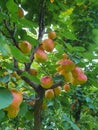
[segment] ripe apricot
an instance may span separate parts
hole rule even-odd
[[[54,31],[52,31],[48,33],[48,38],[53,39],[57,38],[56,37],[56,32]]]
[[[59,86],[53,89],[55,95],[59,95],[61,92],[61,87]]]
[[[32,68],[30,68],[29,71],[30,74],[33,75],[37,76],[38,72],[36,69]]]
[[[43,48],[43,49],[47,51],[48,52],[52,52],[54,48],[54,43],[52,39],[46,39],[42,42]]]
[[[44,76],[40,79],[41,85],[43,88],[49,88],[53,85],[53,81],[52,77],[48,76]]]
[[[25,17],[24,16],[24,12],[22,8],[20,7],[19,6],[18,10],[17,14],[18,12],[18,17],[21,18]]]
[[[79,76],[77,75],[83,73],[83,71],[80,67],[76,66],[72,71],[73,76],[75,77]]]
[[[19,107],[15,107],[12,109],[8,110],[7,116],[9,117],[7,118],[14,118],[18,115],[19,111]]]
[[[50,99],[54,97],[54,93],[53,89],[48,89],[50,90],[46,90],[45,93],[45,98]]]
[[[25,54],[29,53],[31,51],[32,47],[32,45],[27,41],[23,41],[19,42],[19,47],[21,51]]]
[[[69,72],[73,70],[75,66],[75,64],[72,60],[68,59],[63,59],[59,60],[56,64],[58,64],[62,67],[65,72]]]
[[[85,74],[81,73],[82,74],[79,74],[77,78],[76,78],[80,84],[84,84],[87,80],[87,76]]]
[[[67,59],[68,57],[69,56],[65,53],[62,55],[63,59]]]
[[[38,62],[44,62],[48,59],[47,55],[44,50],[40,49],[38,49],[34,55],[35,60]]]
[[[13,118],[16,117],[19,111],[20,104],[22,103],[23,97],[21,92],[17,90],[13,89],[11,90],[10,90],[12,94],[13,98],[13,100],[11,104],[6,108],[3,110],[7,111],[7,115],[9,118]]]
[[[70,89],[70,85],[69,84],[65,84],[63,87],[63,88],[65,91],[69,91]]]

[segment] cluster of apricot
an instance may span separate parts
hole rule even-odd
[[[76,86],[79,85],[84,84],[87,80],[87,76],[85,75],[83,70],[79,67],[70,59],[66,53],[64,55],[63,53],[63,58],[56,63],[59,65],[57,68],[58,75],[59,74],[64,76],[65,81],[71,83],[71,84]]]
[[[53,81],[52,77],[48,76],[44,76],[40,79],[41,85],[45,90],[46,88],[45,93],[45,97],[46,99],[50,99],[54,97],[54,95],[59,95],[60,94],[62,90],[61,86],[57,86],[54,88],[53,89],[51,88],[54,82]],[[70,85],[69,84],[65,84],[63,87],[63,90],[68,91],[70,89]]]
[[[63,54],[63,55],[62,59],[57,62],[58,67],[57,68],[57,72],[59,75],[63,75],[63,76],[65,80],[66,84],[64,84],[63,89],[63,90],[68,91],[70,90],[70,86],[69,83],[70,83],[75,86],[83,84],[87,81],[87,76],[85,75],[83,70],[79,67],[69,58],[67,54]],[[45,93],[45,97],[49,99],[52,99],[50,98],[54,97],[54,93],[56,95],[60,94],[61,90],[61,87],[59,86],[55,88],[51,89],[52,84],[53,86],[53,81],[52,77],[48,76],[43,76],[40,81],[41,82],[41,86],[46,89]]]
[[[39,62],[45,62],[48,58],[46,51],[47,52],[52,52],[54,48],[54,43],[53,39],[57,38],[56,37],[56,35],[55,31],[50,31],[52,32],[48,33],[48,38],[42,41],[39,47],[34,55],[36,61]]]
[[[9,118],[13,118],[17,116],[19,112],[20,108],[20,104],[22,103],[23,97],[21,92],[17,90],[13,89],[9,91],[12,93],[13,99],[11,104],[6,108],[3,110],[7,111],[7,115]]]
[[[45,90],[46,88],[45,94],[45,98],[50,99],[54,97],[54,95],[59,95],[61,92],[61,87],[59,86],[55,88],[51,89],[51,87],[53,84],[54,83],[52,77],[48,76],[44,76],[40,79],[41,85]]]
[[[54,40],[56,38],[56,34],[55,31],[52,31],[48,33],[48,38],[42,41],[39,46],[34,55],[34,59],[38,62],[41,63],[46,62],[47,58],[48,60],[47,52],[52,52],[54,48],[55,45],[54,44],[53,38]],[[31,52],[32,48],[31,42],[30,44],[28,41],[22,41],[20,42],[19,42],[18,46],[22,53],[27,54],[29,54]],[[29,73],[32,75],[37,75],[38,73],[36,69],[34,68],[30,68]]]

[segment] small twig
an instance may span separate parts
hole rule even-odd
[[[55,88],[59,86],[62,86],[63,85],[63,81],[60,81],[54,84],[53,85],[51,88],[51,89]]]
[[[28,71],[29,70],[32,63],[34,59],[34,55],[39,47],[40,45],[39,43],[39,45],[35,47],[31,54],[30,58],[30,62],[25,64],[25,70]]]

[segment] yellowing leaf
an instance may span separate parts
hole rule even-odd
[[[62,13],[65,15],[71,15],[74,9],[72,8],[70,8],[68,9]]]
[[[50,0],[51,3],[55,2],[53,1],[55,0]]]

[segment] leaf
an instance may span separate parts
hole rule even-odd
[[[53,78],[53,80],[57,83],[61,81],[64,81],[64,76],[60,75],[55,75]]]
[[[72,40],[76,40],[76,36],[74,35],[75,34],[69,31],[66,31],[65,33],[65,37],[68,39]]]
[[[5,75],[7,76],[0,77],[0,82],[8,83],[6,82],[10,81],[10,76],[9,75]]]
[[[85,48],[83,47],[73,47],[73,50],[76,51],[81,52],[85,51]]]
[[[78,126],[74,124],[70,119],[71,118],[68,118],[66,114],[63,113],[62,116],[63,120],[68,122],[74,130],[81,130],[77,127]]]
[[[6,2],[6,7],[8,8],[9,12],[12,12],[13,13],[14,11],[15,13],[18,8],[17,4],[15,4],[14,0],[8,0],[7,4]]]
[[[28,20],[24,18],[20,19],[19,18],[19,23],[18,24],[22,26],[20,27],[29,28],[31,29],[29,30],[34,30],[34,27],[36,27],[36,24],[35,23]]]
[[[40,80],[35,76],[28,74],[30,73],[24,72],[23,71],[22,76],[28,77],[31,81],[32,81],[40,84]]]
[[[1,52],[3,56],[9,56],[10,52],[9,46],[8,45],[9,43],[3,35],[0,35],[0,52]]]
[[[17,48],[14,46],[10,46],[11,53],[13,56],[14,57],[20,62],[24,63],[25,62],[30,62],[29,58],[24,54]]]
[[[71,44],[67,43],[68,44],[65,44],[68,50],[71,52],[73,51],[73,46],[72,48]]]
[[[90,103],[91,101],[92,100],[88,97],[86,97],[86,102]]]
[[[2,109],[10,105],[13,99],[13,97],[10,91],[9,90],[4,88],[0,88],[0,109]]]
[[[31,111],[27,111],[27,112],[25,116],[26,119],[28,120],[32,120],[33,116],[33,112]]]
[[[0,111],[0,121],[5,117],[5,113],[1,110]]]
[[[18,116],[24,116],[26,113],[28,109],[27,105],[28,104],[23,102],[20,107],[20,110]]]
[[[34,39],[34,38],[28,35],[26,38],[27,40],[28,41],[34,46],[38,45],[38,43],[39,45],[38,40]]]

